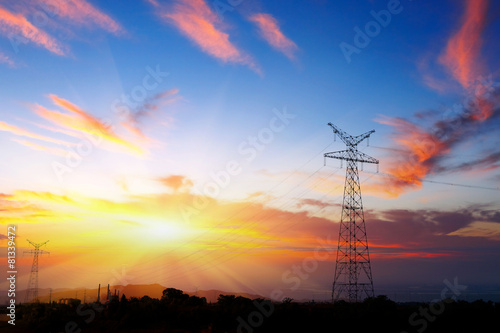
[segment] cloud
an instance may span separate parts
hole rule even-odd
[[[10,67],[14,67],[15,65],[15,63],[7,56],[1,52],[0,53],[0,63],[4,63],[8,65]]]
[[[41,0],[50,11],[61,17],[66,19],[73,24],[77,24],[87,26],[89,27],[96,26],[113,34],[118,35],[124,32],[124,30],[119,23],[118,23],[106,14],[97,9],[91,4],[84,0]]]
[[[381,211],[370,210],[365,212],[367,227],[368,238],[371,248],[371,254],[376,258],[398,258],[412,256],[418,253],[420,257],[453,257],[465,259],[473,259],[476,254],[469,252],[469,249],[474,248],[479,252],[485,251],[487,252],[498,247],[498,223],[494,226],[487,222],[488,229],[496,232],[485,232],[484,221],[481,211],[469,207],[469,208],[453,212],[429,210],[405,210],[397,209]]]
[[[22,14],[15,14],[0,6],[0,32],[7,37],[15,42],[22,42],[29,41],[39,46],[43,47],[51,52],[61,56],[67,54],[67,48],[54,38],[44,31],[31,24]]]
[[[193,182],[189,179],[184,176],[180,175],[173,175],[157,179],[164,185],[172,189],[176,192],[182,190],[188,190],[193,186]]]
[[[138,155],[142,155],[145,151],[136,144],[126,140],[115,133],[111,127],[70,102],[55,95],[48,95],[53,102],[64,110],[69,112],[69,114],[46,109],[38,104],[33,111],[39,115],[39,116],[54,123],[66,129],[69,129],[85,135],[92,138],[96,141],[102,140],[108,143],[112,144],[112,146],[125,148],[129,152]]]
[[[183,98],[179,95],[179,89],[175,88],[173,89],[169,89],[147,98],[134,110],[128,110],[124,113],[125,117],[124,121],[122,121],[121,125],[136,136],[147,142],[151,142],[153,140],[146,136],[140,128],[141,123],[143,119],[151,117],[161,108]]]
[[[438,60],[446,66],[453,76],[464,88],[469,89],[472,87],[478,77],[481,73],[480,65],[477,60],[480,54],[482,43],[482,33],[484,29],[486,21],[486,16],[489,0],[467,0],[465,13],[463,15],[460,29],[449,39],[445,51]]]
[[[180,89],[175,88],[173,89],[169,89],[147,98],[144,101],[132,114],[135,122],[139,122],[141,118],[151,115],[151,113],[157,110],[161,107],[165,105],[173,103],[181,98],[178,94]]]
[[[85,0],[41,0],[37,1],[21,0],[14,3],[6,3],[10,8],[0,5],[0,33],[9,39],[15,48],[20,44],[25,44],[29,42],[46,49],[55,54],[62,56],[68,55],[70,48],[45,30],[49,29],[53,32],[63,32],[65,35],[76,36],[75,32],[69,30],[67,26],[84,26],[90,28],[97,27],[115,35],[123,34],[125,30],[120,24]],[[0,53],[0,63],[3,62],[13,66],[11,60]],[[37,20],[43,20],[43,24],[36,24]]]
[[[340,205],[336,203],[332,203],[320,200],[308,198],[304,199],[301,199],[297,204],[297,206],[299,209],[307,206],[311,206],[320,208],[324,208],[329,207],[335,205],[339,206]]]
[[[420,188],[423,179],[431,173],[466,170],[475,163],[480,166],[496,168],[495,160],[497,154],[485,155],[474,161],[468,161],[456,166],[450,166],[445,164],[445,157],[452,156],[453,148],[470,139],[472,133],[477,133],[481,125],[484,130],[488,124],[493,124],[498,113],[499,101],[498,96],[492,76],[483,76],[485,69],[480,59],[480,52],[482,44],[482,35],[485,25],[488,1],[480,1],[468,0],[460,28],[449,38],[446,48],[438,60],[451,73],[453,77],[466,91],[465,102],[453,106],[451,115],[437,111],[433,114],[438,117],[433,119],[425,125],[419,126],[406,119],[386,117],[376,120],[380,123],[391,126],[395,129],[394,144],[404,151],[393,155],[388,179],[379,186],[393,196],[397,196],[405,191]],[[426,80],[440,90],[444,89],[442,83],[438,83],[426,77]]]
[[[20,136],[28,137],[30,138],[39,140],[65,146],[71,146],[72,144],[68,142],[41,135],[26,130],[13,125],[8,124],[2,121],[0,121],[0,131],[6,131],[14,134]]]
[[[307,210],[294,212],[268,207],[262,204],[213,200],[189,223],[183,220],[182,207],[196,203],[202,205],[205,198],[185,192],[177,192],[141,195],[128,195],[117,200],[102,199],[73,192],[68,196],[47,192],[17,191],[10,195],[0,195],[0,218],[6,223],[19,223],[19,229],[27,227],[45,239],[44,232],[58,239],[60,251],[69,252],[78,258],[77,268],[94,267],[102,255],[102,244],[108,244],[107,251],[116,251],[116,256],[112,256],[113,265],[122,260],[148,276],[158,276],[162,267],[168,267],[168,281],[186,281],[208,273],[205,283],[215,283],[225,276],[220,272],[229,271],[243,275],[239,281],[246,283],[245,274],[257,270],[260,276],[281,278],[282,274],[307,258],[317,258],[319,248],[322,257],[316,274],[311,274],[311,280],[325,280],[323,286],[330,284],[337,242],[339,224],[325,218],[315,217]],[[397,280],[410,275],[410,283],[421,276],[447,275],[452,267],[465,267],[469,270],[479,262],[485,266],[473,272],[480,277],[490,271],[492,256],[496,259],[499,250],[498,235],[484,231],[484,225],[475,222],[488,222],[496,210],[495,206],[478,206],[451,212],[430,210],[365,210],[370,253],[379,283],[388,277]],[[414,268],[415,263],[427,263],[417,274],[408,274],[407,268]],[[157,259],[162,261],[164,266],[149,260],[151,251],[159,251]],[[239,270],[238,265],[246,266],[252,261],[252,266]],[[81,261],[83,255],[89,256],[87,261]],[[496,226],[488,225],[494,231]]]
[[[408,121],[400,118],[394,118],[384,117],[377,120],[379,123],[392,126],[396,131],[394,135],[393,140],[400,149],[393,156],[392,166],[389,167],[388,172],[392,177],[388,178],[381,188],[383,191],[391,195],[396,196],[406,190],[419,188],[425,176],[432,171],[435,163],[435,158],[449,153],[450,147],[438,137]]]
[[[281,52],[287,56],[291,60],[295,60],[295,54],[298,49],[297,45],[293,41],[288,38],[281,32],[280,28],[276,19],[269,14],[261,13],[250,16],[249,20],[254,23],[255,23],[259,30],[260,36],[265,40],[275,49]]]
[[[438,172],[443,172],[447,171],[448,172],[469,171],[474,170],[483,172],[493,170],[500,168],[500,151],[493,152],[487,153],[483,156],[478,159],[468,161],[455,165],[443,167],[437,169]]]
[[[498,223],[486,222],[475,222],[465,227],[455,231],[448,234],[450,236],[473,237],[479,237],[493,240],[500,241],[500,226]]]
[[[67,157],[70,152],[69,150],[65,150],[60,148],[49,147],[45,146],[25,140],[13,139],[12,140],[18,143],[34,150],[46,152],[50,154],[58,156]]]
[[[260,69],[253,59],[235,46],[229,39],[229,34],[223,31],[222,27],[222,23],[219,18],[210,8],[204,0],[176,0],[171,8],[161,10],[161,17],[176,27],[180,32],[191,40],[207,54],[224,62],[246,65],[258,73],[260,73]]]
[[[155,7],[160,7],[160,5],[157,0],[147,0],[149,3]]]
[[[147,149],[143,146],[152,140],[145,136],[139,130],[126,123],[122,123],[118,128],[133,133],[143,140],[131,140],[125,136],[116,132],[116,128],[93,116],[93,115],[67,100],[52,94],[48,96],[54,104],[61,108],[63,112],[48,109],[40,105],[36,104],[32,106],[32,110],[40,117],[56,125],[57,126],[47,126],[43,124],[34,123],[34,125],[54,133],[61,133],[65,135],[77,138],[81,140],[82,136],[89,140],[91,144],[110,151],[124,152],[136,156],[140,156],[146,153]],[[16,126],[0,121],[0,131],[6,131],[16,135],[64,146],[66,148],[73,147],[77,144],[47,136],[38,134]],[[12,140],[18,143],[35,150],[46,152],[53,155],[62,156],[67,156],[73,152],[67,149],[63,149],[45,146],[32,141],[16,139]]]

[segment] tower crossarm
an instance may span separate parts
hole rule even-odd
[[[372,130],[360,135],[356,136],[349,135],[349,134],[343,131],[333,124],[332,123],[328,123],[328,125],[332,128],[334,133],[339,136],[344,143],[348,146],[354,147],[364,140],[370,137],[371,134],[375,132],[375,130]]]
[[[374,129],[363,134],[357,136],[353,138],[354,142],[353,145],[357,145],[358,144],[364,140],[370,137],[370,135],[374,133],[375,131]]]
[[[50,252],[48,251],[42,250],[38,250],[37,254],[38,253],[40,255],[46,254],[50,254]],[[36,253],[35,250],[31,250],[29,251],[25,251],[22,253],[27,254],[34,254]]]
[[[332,127],[334,134],[338,135],[341,139],[346,145],[351,145],[351,144],[354,140],[354,138],[350,135],[340,129],[333,124],[332,123],[328,123],[329,126]]]
[[[27,239],[27,240],[33,247],[38,248],[39,248],[49,242],[49,240],[46,241],[42,243],[38,243],[38,244],[31,241]]]
[[[357,162],[366,163],[379,164],[379,160],[376,159],[370,156],[359,151],[345,150],[341,150],[343,151],[339,151],[326,153],[324,155],[325,158],[331,158],[335,159],[352,161]]]

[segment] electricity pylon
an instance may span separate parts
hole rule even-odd
[[[26,303],[32,300],[36,302],[38,301],[38,258],[39,254],[48,254],[51,252],[40,250],[40,247],[46,244],[48,240],[46,242],[37,244],[27,240],[34,248],[34,250],[26,251],[23,253],[28,254],[33,254],[34,258],[32,266],[26,294],[25,299],[25,303]]]
[[[374,290],[366,231],[357,163],[372,163],[378,165],[379,161],[357,150],[357,145],[376,131],[373,130],[357,136],[352,136],[341,130],[331,123],[327,124],[332,127],[334,134],[339,136],[346,145],[346,150],[323,154],[325,158],[332,158],[346,161],[346,174],[341,219],[339,233],[338,246],[334,279],[332,291],[332,302],[339,300],[345,300],[351,302],[357,302],[367,297],[374,297]]]

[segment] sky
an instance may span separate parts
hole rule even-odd
[[[50,241],[41,248],[51,254],[40,256],[39,281],[40,288],[93,288],[100,284],[160,284],[189,291],[213,289],[299,299],[330,299],[346,168],[337,159],[324,160],[324,153],[346,149],[327,124],[331,122],[352,136],[375,130],[357,149],[379,160],[379,167],[365,163],[359,170],[376,295],[399,286],[418,288],[456,278],[462,285],[498,288],[500,269],[500,151],[498,145],[499,107],[500,4],[486,0],[434,1],[388,0],[356,1],[164,0],[124,1],[70,0],[0,1],[0,208],[2,257],[7,258],[8,225],[16,225],[18,288],[26,287],[31,267],[30,244]],[[7,271],[6,259],[0,269]]]

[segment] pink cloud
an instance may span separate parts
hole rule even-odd
[[[441,63],[447,67],[454,77],[464,88],[469,89],[475,82],[480,75],[480,66],[477,60],[479,56],[482,43],[482,33],[484,29],[486,21],[486,14],[488,7],[489,0],[468,0],[466,4],[466,10],[462,19],[462,24],[460,28],[449,40],[444,53],[439,59]]]
[[[295,58],[295,53],[298,49],[297,45],[291,40],[284,35],[281,31],[277,21],[275,18],[268,14],[263,13],[259,13],[251,16],[249,20],[256,24],[259,29],[260,34],[272,47],[286,55],[289,59],[294,60]]]
[[[66,55],[67,51],[65,47],[54,38],[44,31],[31,24],[22,14],[15,14],[0,6],[0,33],[14,40],[21,41],[29,41],[48,50],[53,53],[60,55]]]
[[[109,16],[96,8],[86,1],[84,0],[41,0],[59,16],[67,19],[74,23],[87,26],[95,25],[113,34],[117,35],[123,32],[124,30],[119,23],[118,23]]]
[[[0,63],[4,63],[11,67],[14,67],[15,64],[14,63],[10,58],[1,52],[0,53]]]
[[[37,134],[10,124],[0,121],[0,131],[6,131],[14,134],[20,136],[26,137],[43,141],[58,144],[58,145],[69,146],[71,145],[71,143],[60,140],[55,139],[45,136]]]
[[[14,141],[18,143],[31,149],[48,153],[53,155],[65,157],[69,154],[70,154],[70,150],[60,149],[62,148],[49,147],[42,145],[41,145],[27,140],[11,139]]]
[[[171,10],[164,10],[161,16],[176,27],[179,31],[191,40],[206,53],[225,62],[242,64],[246,65],[259,74],[261,70],[251,57],[240,50],[229,40],[229,34],[222,31],[220,19],[218,17],[203,0],[177,0]]]

